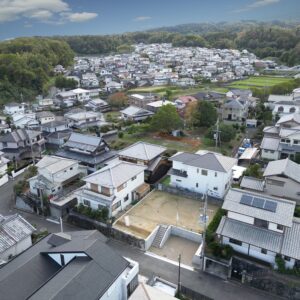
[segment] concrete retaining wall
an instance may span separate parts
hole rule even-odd
[[[145,249],[143,250],[147,251],[151,246],[154,240],[159,229],[159,225],[157,225],[153,231],[151,233],[145,240]]]
[[[168,226],[168,227],[162,240],[160,244],[160,248],[162,248],[170,236],[172,232],[172,226]]]
[[[179,227],[174,226],[170,226],[172,227],[172,231],[171,234],[177,236],[178,236],[185,239],[193,241],[197,243],[201,243],[202,241],[202,235],[198,233],[193,232]]]
[[[5,184],[9,181],[9,178],[7,174],[3,175],[0,179],[0,186],[1,186]]]

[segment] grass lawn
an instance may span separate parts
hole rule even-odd
[[[121,113],[118,111],[109,111],[111,112],[107,112],[103,113],[103,115],[106,121],[113,122],[117,123],[119,120],[120,115],[121,117]]]
[[[255,87],[260,88],[273,86],[277,84],[284,83],[289,81],[293,78],[286,77],[266,76],[251,76],[247,79],[243,80],[239,80],[231,83],[229,86],[231,88],[250,89],[248,88]]]

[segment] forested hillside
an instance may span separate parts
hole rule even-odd
[[[165,27],[145,32],[139,32],[117,35],[95,36],[79,36],[57,37],[66,41],[77,54],[104,54],[112,52],[117,52],[127,48],[134,43],[173,43],[174,46],[193,46],[223,48],[228,48],[247,49],[261,58],[271,57],[275,57],[283,63],[291,66],[296,64],[300,64],[300,25],[297,23],[285,23],[277,22],[269,23],[242,22],[238,23],[198,24],[190,24],[171,27]]]
[[[65,66],[72,64],[74,55],[74,53],[66,42],[43,38],[19,38],[13,40],[1,42],[0,45],[0,103],[5,103],[11,101],[21,100],[21,93],[23,96],[24,101],[32,100],[33,97],[40,93],[44,92],[50,79],[53,74],[52,71],[54,66],[58,64]]]

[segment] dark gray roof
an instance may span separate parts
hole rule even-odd
[[[29,139],[34,138],[40,134],[42,133],[38,131],[37,131],[22,129],[18,129],[11,132],[4,135],[5,136],[0,137],[0,142],[8,142],[17,143],[21,141],[24,141]]]
[[[0,269],[0,281],[1,299],[57,299],[99,299],[123,272],[128,267],[129,262],[117,254],[106,244],[107,240],[102,234],[97,231],[80,231],[68,233],[72,239],[59,246],[55,247],[51,246],[48,241],[52,236],[48,236],[27,250]],[[84,257],[77,257],[62,267],[55,262],[49,255],[52,253],[72,253],[77,252],[87,255]]]
[[[202,155],[198,154],[194,154],[186,152],[181,152],[183,153],[176,154],[172,157],[169,159],[172,161],[176,161],[184,163],[184,164],[200,168],[202,168],[210,170],[222,172],[226,172],[230,171],[235,164],[237,164],[237,160],[233,158],[210,152],[206,153]]]
[[[243,188],[258,191],[262,192],[264,189],[264,180],[258,179],[253,177],[245,176],[244,176],[240,184],[240,187]]]
[[[104,142],[101,137],[86,135],[78,133],[73,132],[66,143],[65,144],[66,147],[75,148],[79,149],[79,150],[92,152],[96,150],[100,145],[104,143]]]

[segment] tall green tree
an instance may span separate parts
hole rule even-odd
[[[151,121],[151,128],[154,130],[162,132],[169,133],[173,130],[180,129],[182,126],[182,122],[179,116],[175,107],[176,106],[170,105],[172,104],[169,104],[162,106],[158,111],[153,117]]]
[[[211,103],[207,101],[199,101],[196,107],[196,110],[193,115],[193,122],[194,126],[199,127],[210,127],[216,123],[217,119],[217,111],[214,105]]]

